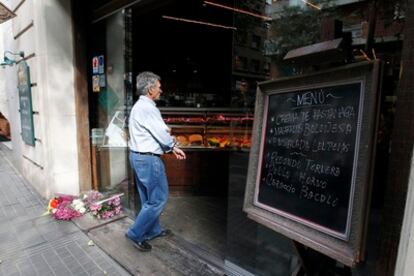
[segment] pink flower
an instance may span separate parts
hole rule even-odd
[[[77,217],[81,216],[81,214],[75,210],[71,208],[69,204],[66,204],[66,206],[61,205],[57,208],[54,210],[56,210],[52,215],[55,219],[62,220],[69,220],[75,217]]]
[[[112,217],[121,213],[121,203],[120,196],[118,195],[116,196],[110,197],[109,199],[105,200],[98,200],[98,203],[91,202],[88,206],[89,209],[92,215],[93,215],[99,219],[107,219]]]
[[[101,210],[102,206],[101,204],[94,204],[90,205],[89,209],[92,211],[97,211]]]
[[[55,197],[53,201],[53,208],[52,212],[49,208],[47,213],[52,215],[55,219],[62,220],[69,220],[75,217],[79,217],[90,210],[91,214],[99,218],[105,219],[110,218],[121,213],[121,201],[120,196],[124,194],[121,194],[110,197],[106,200],[103,200],[104,197],[103,194],[97,191],[91,191],[78,196],[80,197],[69,195],[60,195]]]

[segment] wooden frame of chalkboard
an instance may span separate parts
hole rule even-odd
[[[375,61],[352,64],[325,71],[301,76],[287,77],[259,83],[256,100],[255,117],[244,205],[244,210],[250,218],[294,240],[350,266],[363,260],[364,243],[370,196],[378,119],[381,62]]]

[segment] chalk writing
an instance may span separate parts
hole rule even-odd
[[[273,94],[269,96],[265,134],[263,138],[263,154],[259,185],[258,202],[294,215],[317,224],[339,231],[344,231],[347,219],[346,212],[349,202],[356,136],[358,125],[361,83],[351,83],[342,85]]]
[[[326,93],[322,90],[318,91],[301,93],[296,95],[297,99],[296,103],[298,107],[299,106],[305,106],[318,105],[325,104],[326,99],[325,94]]]

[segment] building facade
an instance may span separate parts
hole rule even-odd
[[[138,203],[128,162],[126,118],[137,96],[134,87],[135,74],[146,69],[161,74],[166,93],[159,105],[165,119],[181,142],[189,157],[187,163],[175,164],[169,156],[164,157],[172,195],[171,204],[184,200],[195,202],[197,213],[189,215],[194,222],[193,228],[210,238],[197,240],[183,231],[180,236],[220,259],[228,273],[244,275],[292,275],[300,269],[300,261],[290,240],[250,220],[242,210],[253,120],[255,91],[258,82],[296,74],[305,74],[329,66],[324,64],[296,66],[282,61],[288,50],[339,37],[349,31],[351,38],[352,62],[377,58],[384,60],[382,109],[379,122],[376,165],[368,225],[365,261],[352,268],[352,275],[378,275],[376,271],[385,271],[383,275],[412,275],[410,257],[413,253],[411,233],[412,209],[412,176],[397,191],[402,207],[392,212],[395,224],[402,223],[402,230],[388,230],[383,219],[391,208],[387,194],[393,183],[388,170],[392,128],[396,111],[405,109],[398,105],[398,91],[405,88],[400,81],[412,73],[409,65],[413,57],[408,54],[412,33],[409,28],[414,4],[396,0],[391,9],[378,6],[376,29],[372,29],[371,1],[327,1],[333,8],[325,9],[324,20],[318,21],[325,1],[94,1],[86,3],[66,0],[58,1],[9,0],[2,2],[17,14],[15,18],[0,25],[0,51],[19,63],[22,58],[13,54],[24,50],[24,61],[30,66],[35,145],[29,145],[22,141],[19,102],[17,64],[0,69],[0,110],[10,121],[13,152],[21,172],[43,197],[48,198],[57,193],[74,194],[93,189],[111,192],[120,191],[126,194],[124,205],[133,214]],[[400,252],[378,250],[378,244],[385,245],[387,232],[395,236],[387,241],[396,249],[401,236]],[[206,224],[197,224],[198,219],[221,224],[216,233]],[[206,215],[214,204],[224,216]],[[342,23],[339,31],[333,27],[331,18],[340,19]],[[283,20],[292,26],[283,30],[277,27]],[[407,159],[404,165],[412,171],[412,161]],[[412,137],[412,128],[401,139]],[[343,265],[336,263],[329,268],[341,269]],[[375,47],[365,49],[370,39]],[[412,143],[404,145],[409,149],[412,156]],[[409,198],[404,210],[405,192]],[[406,109],[413,101],[405,101]],[[316,258],[324,258],[314,251]]]
[[[12,143],[14,152],[20,161],[20,170],[42,196],[48,197],[57,192],[75,194],[79,193],[80,188],[77,133],[74,76],[75,71],[74,62],[72,22],[70,2],[51,1],[47,3],[32,1],[7,1],[6,5],[14,9],[18,16],[2,25],[3,51],[9,51],[13,52],[24,51],[26,61],[30,67],[35,142],[34,146],[26,145],[21,139],[21,135],[18,92],[17,87],[17,66],[3,68],[2,74],[3,80],[2,99],[7,98],[7,112],[11,127]],[[13,59],[20,59],[16,56],[8,56]]]

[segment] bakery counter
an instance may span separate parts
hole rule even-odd
[[[204,130],[197,128],[172,128],[171,132],[176,138],[178,146],[185,148],[201,148],[207,150],[215,150],[220,149],[233,150],[237,150],[241,148],[250,148],[251,142],[251,131],[249,127],[248,129],[242,128],[230,128],[226,127],[220,128],[208,128]]]
[[[164,154],[162,157],[165,165],[170,191],[174,193],[190,193],[196,195],[211,196],[224,195],[227,193],[228,173],[228,163],[230,150],[199,148],[196,147],[190,148],[182,148],[186,153],[187,159],[178,161],[173,154]]]
[[[227,152],[229,151],[234,152],[234,151],[249,152],[250,150],[250,148],[246,147],[242,148],[238,147],[214,147],[194,146],[187,146],[185,147],[181,146],[180,149],[187,153],[190,152]]]
[[[161,109],[164,120],[171,130],[171,134],[175,136],[179,146],[184,148],[209,151],[227,150],[237,150],[250,148],[251,142],[251,133],[253,121],[253,113],[240,109],[221,109],[217,108],[193,109],[170,109]]]

